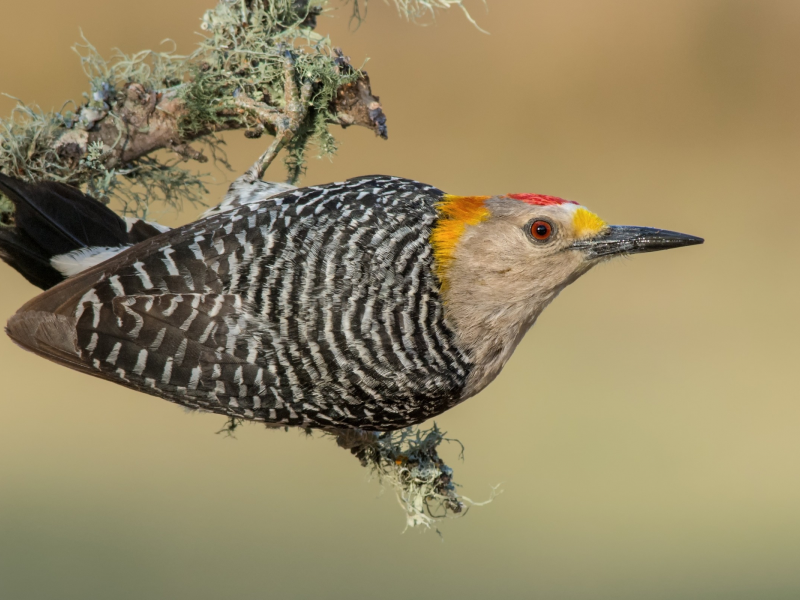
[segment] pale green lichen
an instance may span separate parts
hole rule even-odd
[[[293,0],[272,0],[266,8],[259,2],[231,2],[223,0],[206,13],[201,24],[207,36],[189,56],[147,50],[129,56],[118,51],[107,61],[86,39],[75,47],[91,86],[80,104],[58,113],[50,113],[19,103],[11,118],[0,122],[0,171],[28,180],[48,179],[78,185],[104,202],[116,196],[123,212],[144,215],[153,200],[160,200],[179,209],[182,200],[198,203],[204,190],[202,176],[181,166],[181,161],[151,155],[110,166],[102,159],[117,147],[120,139],[104,149],[81,147],[79,136],[104,118],[115,118],[115,110],[124,102],[123,89],[136,82],[147,91],[175,93],[185,101],[187,110],[179,124],[180,131],[211,145],[211,152],[217,157],[219,141],[212,134],[227,125],[250,127],[260,125],[253,114],[233,108],[240,93],[280,111],[284,103],[284,63],[291,58],[297,80],[313,83],[313,92],[308,100],[307,118],[287,149],[287,163],[292,180],[298,178],[305,166],[305,149],[314,141],[323,155],[336,151],[327,123],[335,119],[328,108],[338,88],[360,76],[356,69],[344,68],[327,39],[312,32],[307,21],[320,12],[321,2],[300,3]],[[64,140],[76,145],[80,161],[64,160],[57,150]]]
[[[68,181],[74,169],[61,164],[55,149],[56,142],[65,129],[63,120],[58,113],[46,113],[34,106],[28,106],[19,102],[8,119],[0,120],[0,171],[27,180],[51,179],[57,181]]]
[[[429,429],[414,427],[379,434],[360,431],[339,431],[334,433],[340,446],[350,449],[382,484],[393,491],[406,516],[406,528],[422,526],[429,529],[442,519],[464,515],[469,506],[476,506],[490,503],[497,493],[497,488],[493,488],[490,498],[480,504],[459,493],[458,486],[453,480],[453,471],[438,454],[443,442],[455,443],[460,449],[459,458],[463,459],[463,445],[457,440],[448,438],[434,423]]]
[[[51,113],[19,102],[8,120],[0,120],[0,171],[28,181],[51,180],[79,186],[99,200],[107,203],[112,196],[118,199],[123,213],[143,215],[152,199],[159,199],[179,209],[182,201],[201,202],[201,192],[205,192],[201,176],[177,165],[180,161],[172,159],[158,159],[146,156],[109,169],[103,159],[110,149],[98,141],[86,146],[87,131],[93,126],[92,118],[105,116],[118,100],[117,96],[122,86],[132,82],[142,83],[151,89],[175,83],[180,68],[187,69],[183,58],[149,51],[130,56],[117,53],[111,61],[104,60],[89,42],[85,42],[77,47],[84,70],[90,78],[91,93],[84,94],[84,102],[80,108]],[[60,148],[69,143],[79,146],[83,155],[79,161],[65,161],[57,154]]]
[[[467,19],[471,23],[479,30],[487,33],[479,27],[462,0],[392,0],[400,15],[411,21],[419,23],[434,19],[438,11],[457,7],[463,12]],[[368,0],[351,0],[353,7],[353,19],[360,22],[366,16]],[[391,0],[384,0],[388,5]]]
[[[78,54],[83,70],[90,82],[91,93],[84,93],[84,98],[88,105],[107,110],[108,106],[115,101],[121,84],[138,83],[147,89],[158,90],[166,90],[184,82],[187,71],[187,62],[190,57],[176,54],[174,46],[172,50],[159,52],[146,50],[129,55],[125,54],[118,49],[114,50],[110,59],[105,59],[83,35],[82,42],[72,48]]]
[[[221,2],[205,14],[202,27],[208,34],[195,57],[199,66],[190,83],[180,91],[188,109],[179,126],[186,132],[201,132],[210,124],[232,119],[246,128],[262,126],[252,113],[235,114],[236,98],[241,95],[270,107],[285,109],[285,62],[290,60],[298,84],[311,83],[313,91],[308,101],[306,118],[287,146],[286,160],[290,182],[294,182],[302,173],[305,163],[305,152],[310,142],[316,143],[320,156],[333,154],[337,147],[327,125],[336,119],[329,108],[338,89],[358,78],[360,72],[345,65],[334,51],[328,38],[320,36],[306,26],[307,20],[320,12],[323,2],[311,2],[299,13],[297,9],[298,3],[292,0],[280,0],[269,3],[267,7],[259,3],[252,9],[240,3]],[[216,106],[210,111],[211,99],[215,100]]]

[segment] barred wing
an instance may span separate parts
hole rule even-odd
[[[375,177],[292,191],[258,203],[250,203],[148,240],[45,293],[23,307],[9,323],[9,334],[22,345],[54,361],[184,405],[248,419],[301,426],[391,429],[406,426],[442,412],[459,401],[469,369],[469,360],[460,351],[444,319],[428,241],[441,192],[423,184],[395,178]]]
[[[242,393],[259,394],[262,390],[258,383],[258,368],[248,362],[248,351],[238,343],[245,330],[257,330],[257,325],[243,308],[241,296],[223,293],[219,274],[204,261],[204,254],[191,251],[199,243],[181,244],[182,233],[176,230],[139,245],[77,277],[68,280],[29,302],[8,323],[8,334],[22,346],[66,366],[195,408],[253,418],[253,411],[236,411],[236,400]],[[213,253],[213,242],[209,236],[207,253]],[[215,249],[224,252],[223,244]]]

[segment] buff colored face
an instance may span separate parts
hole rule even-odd
[[[586,208],[573,202],[550,196],[530,194],[511,194],[492,197],[465,197],[445,196],[439,210],[443,218],[431,236],[437,262],[437,269],[445,291],[454,286],[468,294],[467,286],[479,287],[494,286],[498,289],[498,302],[533,300],[546,303],[554,294],[599,262],[618,255],[651,251],[703,242],[700,238],[646,227],[611,226]]]
[[[445,196],[439,207],[440,219],[431,236],[437,270],[449,318],[473,344],[498,336],[506,338],[522,335],[542,311],[563,289],[600,262],[615,256],[701,243],[702,239],[678,233],[649,228],[607,225],[600,217],[576,203],[549,196],[526,194],[512,194],[492,197],[465,197]]]
[[[522,194],[496,197],[446,197],[440,210],[447,217],[437,228],[432,236],[438,270],[446,291],[453,285],[463,289],[455,279],[483,289],[488,285],[498,286],[500,294],[511,293],[522,301],[529,295],[559,288],[592,266],[584,253],[573,248],[574,242],[595,238],[608,227],[604,221],[582,206],[547,196]]]

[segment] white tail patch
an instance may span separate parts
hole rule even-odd
[[[78,249],[68,253],[54,256],[50,260],[51,265],[66,277],[71,277],[89,268],[99,264],[115,256],[131,246],[127,245],[119,247],[90,247]]]

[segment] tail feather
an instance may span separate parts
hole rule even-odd
[[[50,265],[50,258],[44,250],[31,238],[23,232],[13,228],[0,226],[0,258],[25,277],[31,284],[42,289],[48,289],[62,281],[65,277]]]
[[[0,258],[40,289],[48,289],[68,278],[107,259],[133,245],[170,230],[156,223],[130,218],[123,219],[106,206],[75,188],[66,184],[49,181],[30,183],[0,173],[0,193],[8,198],[16,207],[11,224],[0,221]],[[261,201],[296,188],[286,184],[259,181],[247,183],[238,178],[231,186],[222,203],[206,212],[203,216],[216,215],[243,205]]]
[[[127,229],[124,220],[103,204],[68,185],[50,181],[35,183],[25,182],[0,174],[0,191],[16,205],[15,222],[17,228],[22,230],[53,255],[68,252],[85,246],[113,246],[127,243]]]
[[[65,184],[50,181],[30,183],[0,174],[0,191],[16,206],[11,226],[0,225],[0,257],[33,284],[45,290],[64,280],[70,274],[56,269],[51,259],[79,250],[97,248],[106,251],[116,248],[121,249],[159,233],[158,229],[144,222],[131,227],[120,217],[106,206],[75,188]],[[98,253],[89,251],[87,256]]]

